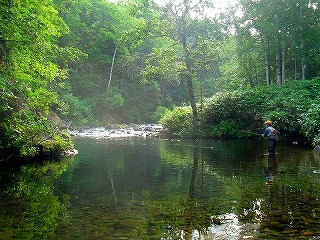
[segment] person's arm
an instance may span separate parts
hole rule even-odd
[[[268,129],[267,127],[263,135],[263,137],[267,137],[270,131],[269,127]]]

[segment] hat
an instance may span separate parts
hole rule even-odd
[[[264,123],[270,125],[272,124],[272,121],[268,120]]]

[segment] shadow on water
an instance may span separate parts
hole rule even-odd
[[[320,204],[319,200],[320,188],[320,155],[312,150],[278,144],[276,156],[270,157],[266,154],[267,148],[265,141],[240,140],[234,141],[200,141],[134,137],[113,139],[75,138],[75,144],[80,153],[73,158],[13,168],[6,166],[1,175],[0,222],[1,226],[0,239],[195,239],[317,239],[320,234]]]
[[[65,158],[58,161],[43,161],[38,163],[26,164],[21,165],[16,162],[2,162],[0,166],[1,167],[0,180],[1,185],[0,200],[0,239],[46,239],[50,236],[54,236],[54,232],[63,218],[66,212],[68,204],[68,197],[64,194],[58,196],[54,191],[54,182],[72,163],[73,158]]]

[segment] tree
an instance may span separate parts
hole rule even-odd
[[[58,16],[58,12],[50,0],[39,1],[37,0],[29,2],[8,0],[10,1],[2,1],[0,12],[1,25],[0,36],[2,47],[0,62],[1,67],[0,72],[1,79],[0,86],[0,105],[3,106],[0,110],[1,121],[0,126],[0,141],[4,147],[20,151],[21,155],[29,156],[38,154],[41,146],[45,141],[59,136],[59,132],[54,124],[50,120],[51,109],[60,105],[55,89],[67,75],[67,70],[59,67],[57,63],[60,58],[64,58],[64,54],[68,49],[59,48],[56,44],[57,38],[66,33],[68,29],[63,20]]]
[[[257,1],[249,0],[242,0],[241,3],[243,10],[243,16],[241,20],[239,35],[242,33],[244,28],[251,32],[251,37],[264,44],[259,47],[264,51],[265,61],[266,81],[267,85],[271,84],[271,77],[273,73],[276,84],[282,84],[289,79],[295,79],[299,76],[302,80],[306,78],[306,69],[314,69],[311,63],[315,53],[319,54],[319,44],[316,44],[320,36],[317,34],[319,26],[317,19],[319,19],[319,10],[316,1],[302,0],[300,1],[280,0],[273,1],[269,0],[261,0]],[[314,72],[307,77],[310,78],[317,76]],[[296,67],[300,64],[300,68]]]
[[[60,39],[60,45],[74,45],[81,49],[87,56],[77,63],[71,65],[70,78],[71,90],[76,98],[90,109],[89,115],[105,124],[112,122],[126,122],[131,120],[133,115],[140,117],[131,121],[147,121],[145,117],[147,108],[141,107],[137,110],[133,105],[141,105],[146,102],[154,104],[158,100],[154,98],[158,95],[154,94],[153,98],[146,100],[138,97],[145,95],[146,90],[153,86],[153,93],[159,90],[152,83],[148,86],[141,84],[140,75],[140,71],[144,66],[145,52],[148,52],[150,47],[148,39],[155,26],[153,26],[155,15],[150,9],[148,1],[121,1],[116,4],[102,0],[89,1],[80,1],[64,3],[66,9],[63,11],[62,15],[70,28],[70,34]],[[139,113],[132,113],[133,109],[141,112]],[[82,116],[90,121],[90,117]],[[150,111],[157,106],[150,107]]]
[[[184,1],[169,1],[164,6],[159,8],[159,12],[161,16],[162,25],[162,32],[158,35],[167,37],[166,45],[161,45],[162,52],[167,52],[168,54],[162,57],[162,61],[157,61],[161,64],[157,66],[159,71],[156,70],[156,65],[151,66],[145,71],[155,75],[164,75],[164,68],[177,76],[179,80],[187,84],[190,104],[192,109],[194,132],[197,133],[198,123],[198,112],[196,102],[195,89],[194,82],[200,79],[201,71],[207,75],[215,70],[215,59],[217,59],[217,55],[215,51],[210,51],[215,42],[214,39],[221,37],[219,30],[212,20],[206,17],[204,9],[211,6],[208,1],[202,1],[186,0]],[[167,67],[163,68],[161,66],[171,66],[176,72]],[[152,58],[154,55],[150,55]]]

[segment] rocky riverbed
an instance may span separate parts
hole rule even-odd
[[[162,130],[163,130],[162,126],[158,124],[146,124],[140,125],[133,124],[129,125],[121,126],[112,125],[114,126],[104,127],[85,128],[73,130],[69,130],[71,136],[87,137],[96,138],[111,138],[132,137],[138,136],[141,137],[149,137],[154,136],[152,137],[158,136],[160,135]]]

